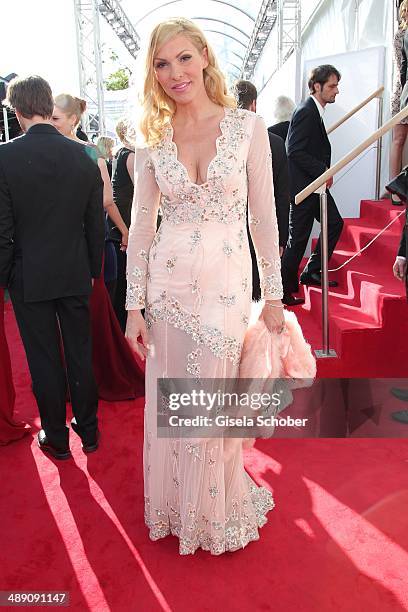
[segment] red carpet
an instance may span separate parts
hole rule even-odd
[[[392,268],[400,240],[404,216],[402,216],[370,247],[339,272],[331,273],[329,277],[339,281],[339,287],[329,291],[330,346],[336,350],[338,359],[318,359],[318,377],[405,377],[408,372],[408,349],[406,341],[408,337],[408,308],[403,284],[393,277]],[[361,201],[360,219],[346,219],[342,234],[329,265],[330,269],[336,268],[364,246],[403,209],[384,201]],[[293,310],[297,315],[305,336],[314,348],[322,348],[321,327],[321,289],[314,287],[305,288],[306,304]]]
[[[261,540],[238,552],[214,558],[201,551],[192,557],[179,557],[175,537],[152,543],[143,524],[143,493],[141,473],[142,432],[142,401],[111,404],[100,402],[102,444],[98,452],[87,457],[81,452],[78,439],[72,435],[73,460],[58,462],[48,459],[39,450],[31,436],[0,449],[1,501],[0,590],[42,590],[71,591],[71,610],[100,612],[157,611],[225,611],[270,610],[276,612],[401,612],[408,609],[408,469],[408,442],[399,440],[294,440],[276,439],[258,442],[247,456],[247,469],[255,479],[273,490],[277,507],[269,515],[269,522],[261,531]],[[38,421],[25,360],[12,314],[8,307],[6,317],[17,395],[17,416],[26,419],[37,431]]]

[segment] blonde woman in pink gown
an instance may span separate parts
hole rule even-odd
[[[250,226],[261,272],[265,306],[261,315],[270,331],[281,332],[284,326],[278,236],[273,191],[271,157],[265,122],[253,113],[236,108],[235,100],[226,93],[225,82],[212,51],[200,29],[190,21],[180,18],[161,23],[152,32],[147,55],[141,128],[146,145],[137,149],[135,159],[135,189],[128,249],[127,338],[140,357],[147,355],[144,459],[145,519],[153,541],[171,534],[179,537],[179,554],[192,554],[200,547],[214,554],[237,550],[259,537],[258,530],[266,521],[266,514],[274,505],[271,492],[256,485],[244,469],[242,445],[233,439],[214,438],[208,439],[157,438],[157,417],[156,386],[158,378],[237,378],[241,349],[251,309],[251,260],[246,231],[246,210],[249,203]],[[162,213],[162,223],[156,233],[156,223],[159,206]]]

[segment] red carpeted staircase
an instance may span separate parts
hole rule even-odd
[[[408,371],[408,307],[406,299],[404,285],[393,277],[392,270],[400,239],[404,218],[403,214],[375,243],[340,271],[331,273],[328,277],[339,281],[339,286],[329,292],[330,347],[336,350],[337,358],[318,359],[318,377],[405,377]],[[329,269],[337,268],[371,240],[375,235],[404,209],[393,205],[387,200],[376,201],[362,200],[360,207],[360,219],[346,219],[342,235],[329,264]],[[314,349],[322,347],[321,327],[322,311],[321,288],[307,286],[304,291],[306,301],[303,307],[294,309],[307,339]]]

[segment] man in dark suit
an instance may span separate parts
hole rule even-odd
[[[58,459],[70,458],[69,431],[66,425],[66,394],[65,371],[61,354],[61,337],[74,417],[72,428],[81,436],[84,452],[93,452],[98,446],[97,411],[97,391],[92,370],[89,307],[92,279],[98,277],[101,271],[104,242],[103,187],[99,169],[86,154],[84,146],[63,136],[52,126],[53,98],[48,82],[37,76],[13,80],[8,87],[7,102],[14,110],[25,135],[0,146],[0,287],[8,287],[25,349],[41,419],[42,430],[38,433],[38,443],[41,449]]]
[[[288,165],[285,144],[281,137],[274,135],[268,131],[269,140],[271,149],[274,191],[276,211],[279,234],[279,244],[281,257],[285,247],[288,236],[289,202],[290,204],[289,188]],[[257,90],[255,86],[249,81],[241,80],[235,84],[235,90],[238,103],[238,106],[252,112],[256,112]],[[253,289],[252,298],[257,302],[261,296],[258,266],[254,247],[249,232],[248,233],[252,262]]]
[[[298,269],[306,248],[315,219],[320,221],[319,194],[312,194],[299,205],[294,204],[295,196],[315,179],[319,177],[331,164],[331,148],[322,118],[326,104],[334,103],[337,94],[340,74],[334,66],[322,65],[312,71],[308,84],[311,95],[308,99],[297,107],[291,120],[287,140],[291,202],[289,222],[289,238],[282,261],[282,274],[284,294],[283,302],[289,305],[295,305],[296,299],[292,294],[298,291]],[[328,239],[329,257],[331,256],[342,230],[343,221],[331,194],[327,191],[328,205]],[[320,238],[300,278],[301,284],[321,286],[321,251]],[[337,286],[336,281],[330,279],[329,286]],[[332,180],[327,183],[327,188],[331,188]]]

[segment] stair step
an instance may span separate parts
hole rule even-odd
[[[390,200],[362,200],[360,204],[360,220],[367,219],[381,227],[387,224],[390,220],[398,215],[405,208],[402,206],[396,206],[391,204]]]
[[[383,227],[377,227],[371,226],[360,220],[356,220],[346,219],[342,234],[337,244],[335,253],[341,251],[345,251],[350,256],[368,245],[369,242],[375,238]],[[399,219],[370,245],[365,253],[371,257],[379,257],[382,261],[385,250],[394,259],[399,246],[403,223],[403,219]],[[316,247],[317,238],[312,239],[312,249]],[[359,221],[359,224],[354,222]]]

